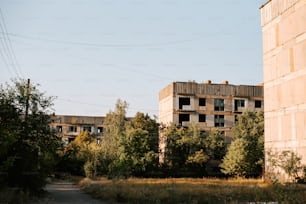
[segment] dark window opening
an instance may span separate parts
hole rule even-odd
[[[204,130],[200,130],[200,134],[202,135],[206,135],[206,131]]]
[[[179,100],[179,109],[183,109],[183,106],[186,105],[190,105],[190,98],[188,98],[180,97]]]
[[[224,115],[215,115],[215,127],[224,127]]]
[[[215,99],[214,102],[214,106],[215,106],[214,110],[217,111],[224,111],[224,99]]]
[[[262,106],[262,101],[258,100],[255,100],[255,108],[261,108]]]
[[[235,100],[235,111],[238,111],[239,108],[244,108],[245,106],[245,100],[239,99],[237,100]]]
[[[75,138],[68,138],[68,143],[72,143],[70,142],[74,141]]]
[[[75,126],[69,126],[69,132],[77,132],[77,127]]]
[[[87,132],[91,133],[92,127],[90,126],[84,126],[83,129],[83,131],[89,131]]]
[[[58,133],[62,133],[62,126],[56,126],[56,132]]]
[[[204,98],[199,98],[199,106],[206,106],[206,99]]]
[[[235,123],[239,122],[238,121],[238,117],[240,116],[236,115],[235,116]]]
[[[182,125],[182,122],[189,122],[190,120],[190,115],[188,114],[179,114],[179,124]]]
[[[200,114],[199,117],[199,122],[206,122],[206,115],[202,114]]]
[[[98,127],[97,130],[98,133],[103,133],[103,127]]]

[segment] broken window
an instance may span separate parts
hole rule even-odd
[[[215,99],[214,102],[214,106],[215,106],[214,110],[217,111],[224,111],[224,99]]]
[[[75,126],[69,126],[69,132],[77,132],[77,127]]]
[[[235,111],[238,111],[240,107],[241,108],[244,108],[245,106],[245,100],[241,99],[236,99],[235,102]]]
[[[199,122],[206,122],[206,115],[204,114],[199,114]]]
[[[179,114],[179,123],[181,126],[183,122],[189,122],[190,120],[190,115],[188,114]]]
[[[206,106],[206,98],[199,98],[199,106]]]
[[[215,127],[224,127],[224,115],[215,115]]]
[[[184,105],[188,105],[189,107],[190,103],[190,98],[188,97],[180,97],[179,100],[179,109],[183,109],[183,107]]]
[[[262,106],[262,101],[258,100],[255,100],[255,108],[261,108]]]

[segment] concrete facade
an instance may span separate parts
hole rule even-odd
[[[159,92],[159,122],[166,126],[172,123],[186,127],[188,127],[190,123],[197,123],[202,131],[209,131],[214,128],[218,128],[224,131],[225,138],[227,143],[231,143],[231,129],[235,122],[236,116],[246,110],[253,111],[263,111],[264,106],[263,99],[263,86],[233,85],[230,84],[226,81],[220,84],[212,84],[210,80],[203,83],[189,82],[173,82]],[[166,139],[160,133],[160,138],[159,147],[161,155],[160,156],[160,162],[163,162],[166,145],[165,143]]]
[[[289,150],[294,152],[301,156],[304,164],[306,164],[306,89],[305,91],[306,81],[306,0],[270,0],[261,7],[261,20],[263,40],[264,81],[265,113],[265,147],[266,151],[278,151]],[[266,161],[266,168],[270,167]]]
[[[62,138],[63,142],[67,144],[75,139],[76,136],[82,132],[87,131],[96,137],[98,142],[103,133],[103,126],[102,126],[104,119],[104,117],[87,116],[79,116],[59,115],[55,115],[57,116],[52,116],[52,118],[51,129],[55,130],[57,135]]]

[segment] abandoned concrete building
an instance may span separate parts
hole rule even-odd
[[[306,0],[268,0],[261,8],[261,20],[263,40],[264,83],[265,111],[265,152],[274,151],[280,152],[286,150],[293,151],[302,158],[302,163],[306,165],[306,89],[306,17]],[[275,173],[283,180],[287,180],[286,176],[280,172]],[[271,167],[266,159],[266,172],[270,171]]]
[[[88,131],[88,132],[96,137],[98,143],[103,133],[103,126],[102,126],[104,119],[104,117],[91,116],[80,116],[58,115],[54,115],[56,116],[52,116],[51,130],[52,129],[54,129],[59,137],[61,137],[64,143],[67,144],[74,140],[76,136],[80,133],[84,131]]]
[[[263,111],[264,106],[263,95],[263,86],[235,85],[229,84],[227,80],[220,84],[214,84],[209,80],[203,83],[197,83],[193,81],[187,82],[173,82],[159,92],[159,123],[166,125],[172,123],[186,127],[192,122],[196,124],[197,122],[202,131],[209,131],[213,128],[219,128],[224,132],[226,143],[231,143],[231,130],[239,114],[246,110],[253,111]],[[164,161],[164,155],[166,147],[166,139],[160,133],[160,140],[159,144],[160,154],[160,162]]]

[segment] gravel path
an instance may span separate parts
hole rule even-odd
[[[48,195],[43,200],[37,201],[31,204],[105,204],[107,203],[94,199],[84,192],[76,185],[71,182],[64,181],[62,182],[54,182],[46,186],[45,189],[48,193]]]

